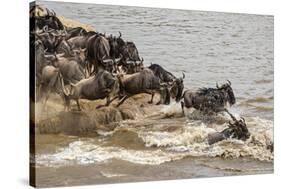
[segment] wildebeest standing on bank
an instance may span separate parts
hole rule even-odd
[[[108,64],[112,63],[112,59],[110,59],[110,48],[108,40],[103,36],[100,33],[89,38],[86,49],[86,57],[88,61],[88,64],[87,69],[90,76],[93,72],[97,74],[100,69],[106,70],[108,66]],[[94,69],[94,71],[91,70]]]
[[[90,77],[86,79],[84,79],[75,84],[72,84],[71,87],[70,91],[67,95],[68,100],[75,100],[77,104],[78,110],[82,110],[79,103],[79,99],[83,99],[92,100],[102,99],[106,98],[106,104],[104,105],[99,105],[97,108],[110,105],[110,103],[118,97],[119,89],[119,76],[115,76],[111,73],[105,70],[100,69],[95,75]]]
[[[170,91],[172,99],[173,98],[175,98],[176,102],[179,102],[182,96],[183,91],[184,87],[183,80],[185,77],[184,73],[183,72],[183,77],[178,78],[173,75],[173,74],[169,72],[159,65],[157,64],[151,64],[148,68],[152,70],[157,77],[163,82],[167,83],[171,88]]]
[[[155,76],[153,72],[149,69],[145,69],[142,71],[134,74],[128,78],[123,79],[123,81],[121,78],[120,88],[120,92],[123,97],[120,101],[117,106],[119,106],[128,98],[134,95],[144,93],[150,94],[152,95],[151,99],[148,103],[153,103],[153,98],[155,93],[159,93],[160,95],[160,101],[156,104],[169,104],[170,102],[170,97],[169,92],[166,85],[162,85],[159,78]]]
[[[184,114],[184,107],[188,108],[192,107],[205,113],[217,113],[225,110],[225,106],[226,106],[228,102],[230,106],[234,104],[235,104],[236,101],[233,90],[231,86],[231,82],[229,81],[221,86],[218,86],[217,84],[217,88],[202,88],[195,92],[194,92],[187,90],[184,93],[182,97],[183,101],[181,102],[183,114]]]
[[[52,63],[54,66],[59,68],[64,80],[66,84],[73,83],[75,84],[84,78],[85,78],[85,74],[83,69],[81,65],[77,62],[75,58],[68,58],[57,56],[55,56],[55,60]]]
[[[39,29],[43,29],[43,27],[47,26],[49,28],[56,30],[64,30],[65,28],[61,21],[57,18],[56,14],[53,10],[52,12],[48,9],[46,7],[46,14],[42,16],[35,16],[34,14],[35,22],[35,27]]]

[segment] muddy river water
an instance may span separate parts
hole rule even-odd
[[[169,105],[156,106],[145,103],[139,106],[140,110],[144,105],[147,111],[134,112],[134,119],[116,121],[117,126],[112,129],[98,129],[94,132],[83,135],[63,134],[36,134],[36,155],[37,181],[40,186],[91,184],[168,179],[175,179],[250,174],[273,173],[273,154],[266,147],[273,139],[273,74],[273,50],[273,16],[176,10],[133,7],[45,2],[41,1],[39,4],[54,10],[57,14],[92,26],[99,32],[116,35],[121,31],[123,39],[134,41],[146,66],[153,62],[161,65],[175,75],[180,77],[183,71],[186,76],[184,83],[186,89],[194,89],[200,87],[214,87],[216,82],[223,84],[228,78],[232,83],[232,87],[236,96],[237,103],[229,109],[237,117],[244,116],[252,138],[244,142],[237,140],[226,140],[210,146],[206,141],[206,136],[210,133],[222,130],[230,118],[223,114],[211,117],[205,116],[196,111],[188,110],[182,117],[180,104],[174,102]],[[134,102],[128,100],[127,105]]]

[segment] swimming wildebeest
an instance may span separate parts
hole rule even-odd
[[[148,68],[152,70],[157,77],[163,82],[167,83],[170,87],[171,85],[170,93],[172,98],[175,98],[176,102],[179,102],[182,96],[183,91],[184,87],[183,80],[185,78],[185,74],[183,73],[182,72],[183,76],[179,78],[175,77],[172,73],[169,72],[159,65],[157,64],[151,64]]]
[[[182,97],[184,100],[181,102],[183,114],[184,114],[184,107],[188,108],[192,107],[205,113],[217,113],[225,110],[225,106],[226,106],[228,102],[230,106],[234,104],[235,104],[236,100],[231,85],[231,83],[228,79],[228,82],[219,87],[217,83],[216,88],[200,88],[198,91],[194,92],[187,90],[184,93]]]
[[[154,74],[150,69],[145,69],[140,72],[136,73],[129,77],[124,79],[121,79],[120,84],[120,96],[123,96],[119,103],[118,103],[117,107],[121,105],[125,100],[134,95],[144,93],[150,94],[152,95],[151,99],[148,103],[153,103],[153,98],[155,93],[159,93],[160,95],[160,101],[156,104],[169,104],[170,102],[170,97],[169,92],[167,88],[167,86],[161,84],[160,79],[156,76]]]
[[[95,75],[90,77],[86,79],[84,79],[75,84],[71,84],[71,87],[70,92],[66,94],[69,101],[71,100],[75,100],[77,104],[78,110],[82,110],[79,103],[79,99],[95,100],[102,99],[106,98],[106,104],[104,105],[99,105],[97,108],[110,105],[110,103],[118,97],[119,89],[119,76],[115,76],[111,73],[105,70],[99,70]]]
[[[236,119],[231,113],[226,110],[226,111],[231,117],[233,121],[233,124],[230,120],[227,128],[220,132],[214,133],[208,135],[208,142],[210,145],[223,140],[231,138],[234,139],[242,140],[243,141],[247,140],[250,136],[245,120],[243,117],[239,120]]]
[[[47,101],[51,92],[54,92],[60,95],[65,103],[66,106],[67,102],[67,97],[65,94],[66,92],[64,86],[64,82],[61,74],[59,68],[55,68],[54,66],[48,65],[43,68],[42,71],[39,90],[39,94],[38,96],[42,98],[44,94],[45,98],[43,103],[43,107],[45,108]]]

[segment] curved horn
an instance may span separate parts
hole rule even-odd
[[[185,77],[185,75],[183,71],[182,74],[183,76],[182,79],[186,78]]]
[[[49,13],[51,13],[49,9],[47,7],[46,9],[47,15],[50,16],[52,15]]]
[[[142,56],[141,61],[142,64],[144,60]]]
[[[231,86],[231,82],[228,80],[227,80],[230,86]]]
[[[219,86],[217,82],[216,83],[216,87],[219,88]]]
[[[121,38],[122,34],[119,30],[118,33],[119,31],[119,38]]]
[[[245,120],[242,116],[241,118],[245,124]]]
[[[48,32],[48,26],[46,24],[43,28],[44,33],[45,32]]]
[[[52,9],[53,16],[56,16],[56,14],[54,10]]]

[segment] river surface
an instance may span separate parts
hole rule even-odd
[[[39,1],[39,4],[54,10],[57,14],[92,26],[99,32],[118,36],[118,31],[122,31],[122,39],[136,43],[140,56],[144,58],[144,65],[149,66],[151,62],[159,64],[177,76],[181,76],[183,71],[186,76],[184,81],[185,89],[195,89],[201,87],[215,87],[216,82],[223,84],[227,79],[231,81],[237,102],[230,110],[236,117],[243,116],[252,135],[250,139],[244,142],[236,140],[228,140],[209,146],[206,142],[206,136],[210,133],[221,130],[225,127],[229,117],[225,115],[219,115],[212,117],[206,117],[195,111],[187,111],[185,117],[181,116],[180,104],[173,103],[168,106],[155,107],[155,113],[148,115],[136,116],[135,120],[122,121],[113,131],[99,131],[98,135],[90,136],[44,135],[37,136],[38,147],[36,159],[38,170],[38,178],[42,186],[57,185],[106,183],[119,182],[218,176],[244,174],[267,173],[273,172],[273,153],[266,149],[266,145],[273,141],[274,67],[274,23],[273,16],[179,10],[87,4],[77,4]]]

